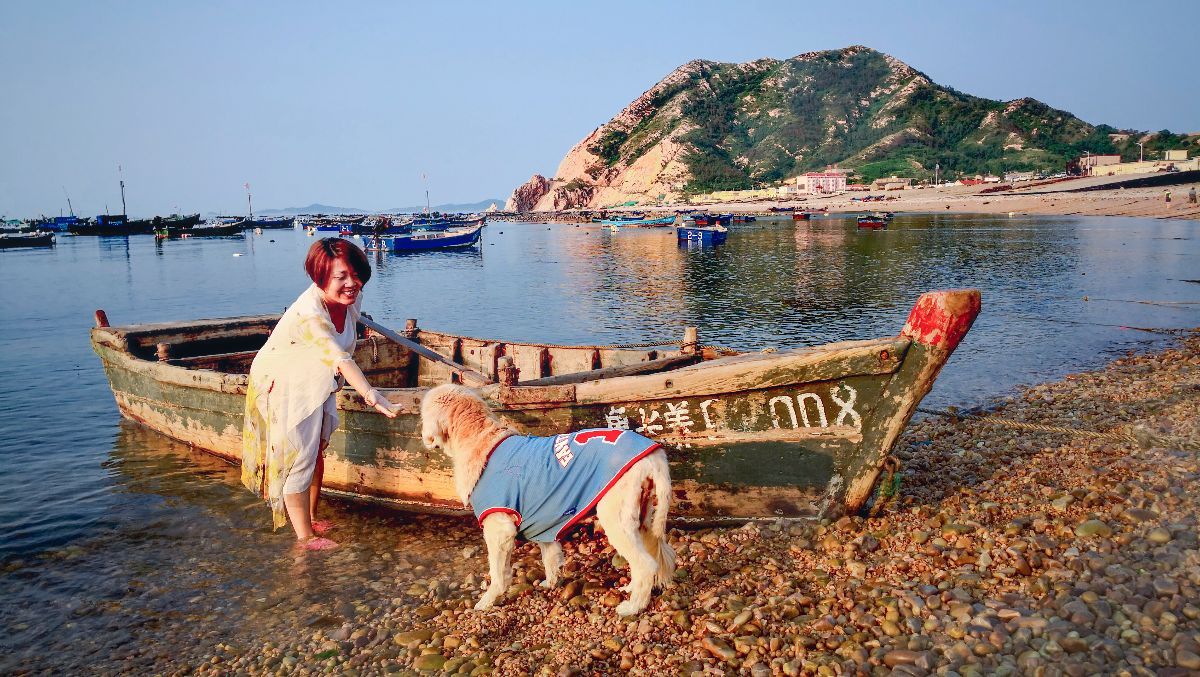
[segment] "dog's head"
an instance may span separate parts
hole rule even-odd
[[[427,449],[443,451],[451,460],[454,466],[456,487],[465,505],[468,501],[472,489],[486,463],[488,454],[498,441],[514,432],[495,416],[485,402],[472,390],[461,385],[447,384],[432,388],[424,397],[421,404],[422,440]]]

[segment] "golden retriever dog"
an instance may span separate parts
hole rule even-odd
[[[452,461],[456,490],[464,505],[472,507],[481,525],[488,552],[490,583],[474,609],[487,610],[509,588],[511,573],[511,557],[518,534],[539,544],[546,575],[541,587],[555,588],[564,559],[560,542],[581,519],[593,513],[612,546],[630,565],[630,583],[622,589],[630,596],[616,608],[620,616],[637,614],[648,605],[653,587],[664,587],[673,580],[676,556],[665,536],[670,496],[670,478],[666,454],[658,444],[629,430],[594,429],[544,438],[524,436],[502,422],[473,390],[459,385],[442,385],[429,390],[421,404],[422,436],[426,448],[443,450]]]

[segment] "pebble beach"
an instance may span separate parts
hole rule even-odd
[[[1192,332],[1167,351],[1119,358],[1098,371],[1076,374],[1005,397],[981,419],[929,416],[909,426],[895,452],[902,463],[900,493],[873,517],[849,516],[833,522],[767,522],[737,527],[670,531],[679,563],[675,585],[656,595],[645,613],[626,620],[615,615],[626,570],[602,536],[587,528],[567,544],[563,583],[545,591],[537,548],[525,543],[515,552],[515,584],[498,607],[483,613],[470,610],[486,581],[486,557],[478,530],[467,521],[440,521],[445,547],[429,552],[345,549],[328,557],[370,558],[383,569],[369,596],[343,605],[343,616],[299,624],[291,599],[267,601],[280,609],[277,637],[255,645],[216,643],[201,655],[162,657],[144,666],[155,672],[179,674],[610,674],[700,674],[1179,675],[1200,674],[1200,544],[1197,539],[1200,418],[1200,334]],[[995,420],[1105,433],[1140,433],[1150,444],[1019,429]]]

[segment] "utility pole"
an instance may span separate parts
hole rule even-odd
[[[935,163],[935,187],[940,186],[940,163]]]
[[[1141,142],[1136,142],[1139,147],[1139,163],[1143,161],[1144,157],[1144,144]]]

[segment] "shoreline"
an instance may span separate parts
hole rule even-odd
[[[1185,675],[1200,669],[1200,498],[1194,488],[1200,469],[1196,452],[1005,428],[983,421],[930,418],[910,424],[895,449],[902,466],[900,497],[875,518],[844,518],[832,524],[777,523],[670,532],[680,562],[676,586],[655,595],[645,614],[621,621],[614,612],[625,569],[614,568],[605,539],[584,533],[567,543],[563,585],[551,592],[540,589],[540,555],[530,543],[517,548],[514,587],[495,610],[472,612],[487,566],[479,530],[465,526],[475,543],[454,558],[470,571],[462,581],[439,578],[445,571],[428,570],[429,583],[385,592],[377,603],[340,627],[294,633],[297,642],[217,652],[183,668],[198,673],[284,674],[301,668],[363,674],[416,671],[467,674],[586,674],[629,670],[639,674],[838,674],[896,669],[907,675],[951,670],[961,675],[1046,671],[1075,675],[1108,672]],[[1021,422],[1100,431],[1141,427],[1173,439],[1200,440],[1200,334],[1193,332],[1161,352],[1126,356],[1099,369],[1028,387],[999,403],[998,415]]]
[[[840,194],[828,197],[798,196],[794,199],[715,203],[680,203],[661,206],[619,207],[606,210],[610,212],[643,211],[655,216],[674,213],[676,209],[694,209],[725,213],[770,214],[770,208],[792,207],[829,213],[847,214],[877,211],[962,214],[967,213],[989,214],[1081,216],[1120,216],[1165,219],[1200,220],[1200,204],[1187,203],[1188,184],[1169,187],[1173,200],[1169,203],[1164,202],[1164,187],[1103,189],[1105,179],[1090,177],[1057,183],[1037,182],[1002,192],[980,193],[988,186],[958,186]],[[537,222],[573,223],[587,220],[581,213],[593,214],[599,209],[547,212],[501,213],[500,219],[525,220]],[[865,195],[884,195],[892,199],[876,202],[853,202],[851,198]],[[777,212],[781,217],[788,214]]]

